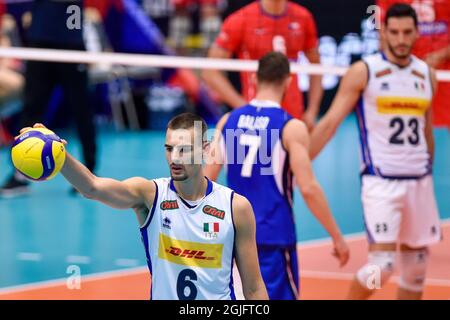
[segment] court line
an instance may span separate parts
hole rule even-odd
[[[87,256],[70,255],[66,257],[66,263],[73,264],[90,264],[91,262],[91,257]]]
[[[67,278],[59,278],[61,279],[56,279],[31,283],[20,285],[0,288],[0,294],[6,294],[15,293],[23,291],[42,289],[65,285]],[[83,276],[81,282],[89,282],[118,277],[136,275],[140,273],[147,273],[148,269],[145,267],[138,267],[125,269],[94,273]],[[348,280],[348,277],[352,278],[354,274],[344,273],[328,272],[305,270],[300,270],[300,276],[304,278],[325,278],[333,277],[332,279]],[[307,249],[330,244],[331,239],[327,237],[322,239],[310,240],[298,243],[297,248],[302,249]],[[450,280],[438,279],[427,279],[427,284],[442,286],[450,286]],[[348,242],[356,241],[365,239],[365,233],[352,233],[354,234],[344,235]],[[441,226],[444,227],[450,226],[450,218],[441,220]],[[397,278],[394,276],[390,281]]]
[[[30,252],[21,252],[17,253],[16,257],[18,260],[25,261],[40,262],[42,259],[42,254],[38,253]]]
[[[135,259],[131,259],[119,258],[121,259],[116,259],[114,263],[115,263],[116,266],[125,267],[137,267],[139,264],[139,260]]]

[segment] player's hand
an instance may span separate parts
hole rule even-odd
[[[311,132],[315,125],[316,121],[316,116],[315,114],[311,112],[305,111],[302,118],[303,121],[306,125],[309,131]]]
[[[21,129],[19,135],[14,138],[16,139],[21,135],[27,131],[33,128],[42,128],[47,129],[44,125],[40,123],[37,123],[32,126],[34,127],[25,127]],[[67,141],[63,139],[61,139],[61,142],[65,145],[67,145]]]
[[[334,243],[334,250],[332,254],[338,259],[340,263],[340,267],[342,267],[348,262],[350,255],[349,249],[347,244],[343,237],[341,237],[338,239],[333,241]]]
[[[437,68],[438,67],[442,64],[448,59],[447,56],[447,49],[445,48],[446,49],[436,51],[431,53],[426,56],[424,60],[425,60],[427,64],[433,68]]]

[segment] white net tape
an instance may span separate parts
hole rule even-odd
[[[64,62],[95,64],[105,64],[129,66],[135,66],[167,68],[208,69],[214,69],[228,71],[256,71],[257,67],[257,61],[230,59],[218,59],[191,57],[169,56],[138,54],[112,53],[105,53],[65,50],[24,48],[0,48],[0,57],[4,57],[25,60]],[[312,64],[308,65],[303,65],[296,63],[291,63],[291,69],[293,73],[315,74],[322,75],[328,74],[341,76],[346,72],[347,68],[327,65]],[[450,71],[446,71],[438,70],[437,75],[439,81],[450,81]]]

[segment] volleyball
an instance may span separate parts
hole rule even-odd
[[[52,178],[59,172],[63,165],[65,160],[65,148],[63,142],[55,133],[48,129],[44,128],[31,128],[20,135],[14,142],[11,152],[11,156],[14,167],[25,176],[30,179],[36,181],[48,180]]]

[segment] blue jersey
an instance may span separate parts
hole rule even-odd
[[[292,207],[292,174],[290,170],[288,155],[282,144],[282,131],[287,122],[293,119],[281,107],[273,102],[253,100],[247,105],[231,112],[222,132],[226,156],[225,163],[229,187],[247,198],[253,206],[256,219],[256,240],[259,245],[266,245],[289,246],[296,243],[296,238]]]

